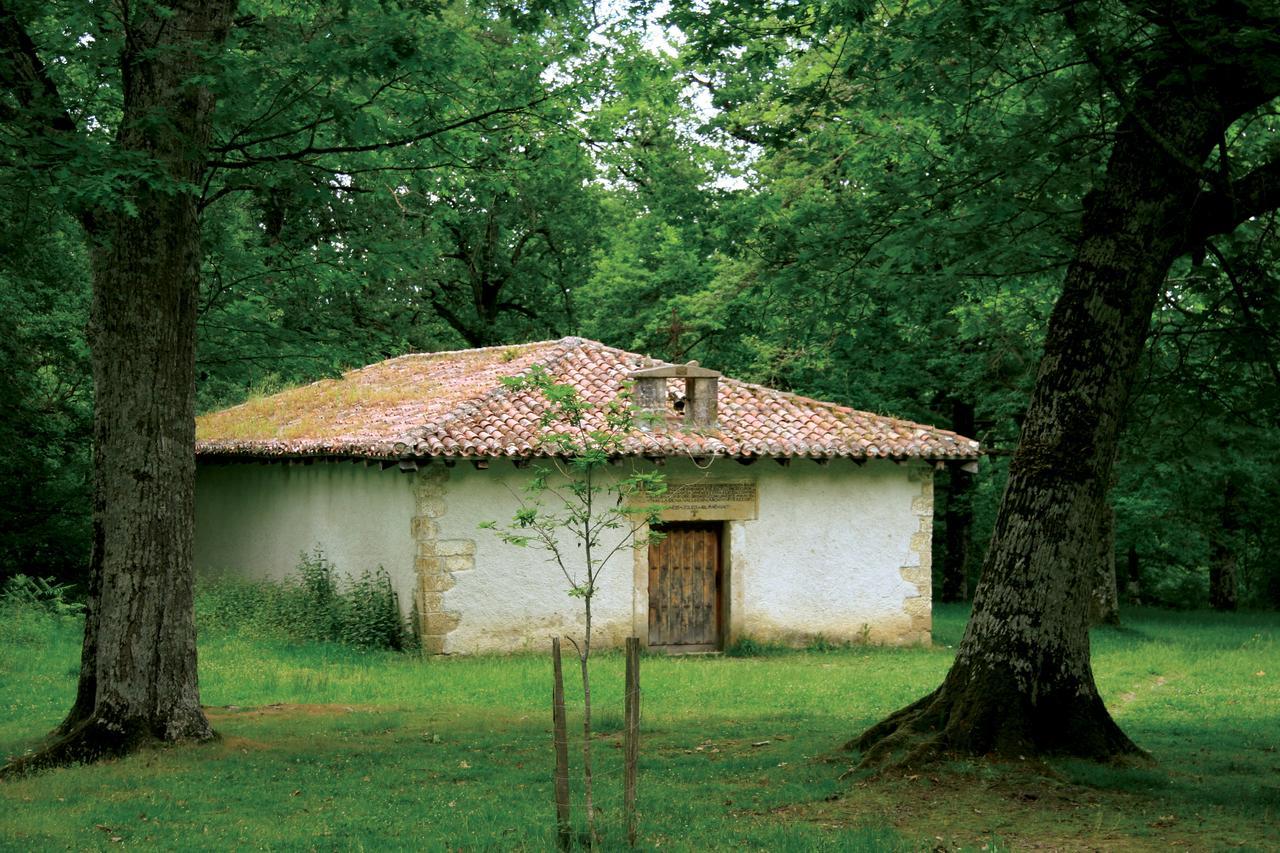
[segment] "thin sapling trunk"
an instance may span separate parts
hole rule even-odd
[[[646,547],[655,535],[648,531],[659,521],[660,505],[638,505],[639,499],[659,496],[666,491],[662,474],[635,472],[612,483],[600,476],[611,459],[621,455],[623,439],[634,429],[625,393],[602,409],[583,400],[572,386],[557,384],[539,367],[530,374],[510,382],[513,387],[531,387],[541,391],[548,406],[539,420],[545,431],[540,442],[555,467],[538,466],[525,489],[520,508],[508,527],[485,521],[481,527],[493,530],[507,544],[537,547],[545,551],[569,585],[569,596],[582,600],[584,627],[582,644],[568,637],[578,653],[583,689],[583,775],[588,845],[597,844],[592,769],[592,715],[590,673],[593,619],[592,604],[604,569],[618,552],[628,548]],[[610,534],[617,539],[611,543],[605,537]]]

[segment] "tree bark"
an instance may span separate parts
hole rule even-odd
[[[205,150],[210,137],[213,96],[205,86],[192,82],[226,38],[234,1],[129,7],[122,61],[123,113],[115,147],[151,162],[153,173],[130,186],[125,205],[95,213],[91,250],[93,290],[90,337],[95,385],[92,548],[88,610],[77,696],[57,735],[44,749],[8,769],[14,772],[126,753],[147,740],[207,739],[214,736],[199,704],[193,610],[194,362],[201,242],[195,190],[205,169]]]
[[[1235,611],[1238,605],[1237,583],[1237,556],[1239,520],[1238,490],[1234,481],[1228,477],[1224,485],[1218,525],[1213,538],[1209,570],[1210,576],[1210,604],[1213,609],[1221,611]]]
[[[971,543],[973,520],[972,495],[974,475],[953,464],[948,470],[948,484],[944,514],[945,547],[942,571],[941,598],[942,602],[962,602],[968,599],[968,577],[972,551]],[[972,437],[975,431],[975,415],[973,403],[956,400],[953,404],[952,428],[961,435]]]
[[[1151,314],[1172,261],[1186,249],[1189,213],[1200,189],[1198,168],[1232,120],[1260,103],[1258,92],[1230,86],[1229,75],[1217,67],[1191,74],[1176,66],[1154,69],[1131,90],[1136,99],[1119,125],[1104,179],[1086,198],[1077,250],[1049,322],[1044,353],[968,623],[952,668],[939,689],[876,725],[848,745],[863,751],[863,765],[926,760],[947,752],[1002,755],[1063,754],[1099,759],[1140,751],[1111,719],[1098,693],[1091,668],[1088,627],[1096,533],[1115,454],[1120,418],[1144,342]]]

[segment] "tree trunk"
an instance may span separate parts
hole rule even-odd
[[[584,701],[583,726],[584,737],[583,753],[584,807],[587,820],[587,838],[590,846],[596,846],[595,813],[593,795],[593,777],[591,744],[592,730],[592,710],[589,671],[589,659],[591,651],[592,617],[591,601],[594,594],[594,577],[589,575],[587,592],[584,598],[585,625],[583,646],[581,650],[580,659]],[[590,568],[592,564],[590,538],[584,540],[586,551],[586,561],[589,573],[594,574]],[[590,504],[588,496],[587,514],[590,518]],[[588,472],[588,489],[590,489],[590,481]]]
[[[942,571],[941,598],[942,602],[961,602],[968,600],[968,575],[972,552],[971,541],[973,520],[972,495],[974,476],[956,464],[948,467],[948,484],[944,514],[945,547]],[[975,431],[974,407],[969,401],[953,401],[952,428],[961,435],[972,437]]]
[[[1097,555],[1094,565],[1094,575],[1091,593],[1090,620],[1091,625],[1119,625],[1118,593],[1116,572],[1114,510],[1105,500],[1101,508],[1097,541]]]
[[[1218,525],[1213,538],[1210,566],[1210,604],[1216,611],[1233,611],[1237,609],[1237,558],[1239,519],[1238,490],[1233,480],[1228,478],[1224,485]]]
[[[1135,544],[1130,544],[1127,555],[1127,575],[1126,596],[1128,604],[1138,606],[1141,602],[1141,571],[1138,551]]]
[[[108,210],[96,215],[92,249],[93,295],[90,336],[95,387],[93,487],[93,532],[88,611],[77,697],[55,740],[9,772],[121,754],[148,740],[206,739],[214,736],[199,701],[193,609],[194,359],[201,235],[194,191],[204,173],[214,97],[207,88],[189,82],[194,75],[206,72],[205,56],[219,49],[227,34],[233,1],[175,5],[166,10],[143,5],[126,20],[127,46],[122,60],[124,109],[116,146],[151,161],[155,173],[131,186],[127,198],[134,210]]]
[[[975,597],[973,612],[951,670],[939,689],[874,726],[849,745],[864,751],[863,764],[924,760],[946,752],[1002,755],[1067,754],[1098,759],[1139,751],[1108,715],[1095,685],[1090,662],[1089,601],[1096,555],[1094,540],[1115,453],[1120,418],[1158,294],[1170,266],[1185,244],[1188,213],[1199,189],[1197,173],[1184,164],[1202,164],[1229,120],[1216,88],[1169,71],[1137,85],[1141,94],[1119,126],[1103,183],[1085,198],[1080,240],[1048,325],[1045,350]]]

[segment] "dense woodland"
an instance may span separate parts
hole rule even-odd
[[[1032,3],[997,9],[733,1],[646,9],[566,4],[521,8],[462,3],[239,4],[216,70],[208,168],[195,188],[202,227],[196,369],[200,411],[400,354],[578,335],[673,360],[697,359],[734,376],[974,435],[989,453],[976,477],[955,470],[939,477],[934,591],[949,600],[966,598],[977,577],[1043,345],[1045,327],[1077,239],[1086,190],[1100,180],[1135,73],[1128,64],[1159,25],[1122,4],[1081,4],[1079,16],[1040,16]],[[1200,244],[1173,263],[1155,309],[1133,392],[1126,403],[1110,494],[1120,598],[1180,607],[1273,607],[1280,603],[1280,515],[1274,483],[1280,480],[1280,249],[1273,212]],[[0,11],[30,34],[79,134],[73,144],[40,137],[10,102],[0,112],[0,325],[0,473],[8,497],[0,506],[0,571],[84,581],[89,552],[93,380],[87,344],[93,240],[77,222],[90,207],[130,217],[132,181],[177,193],[110,143],[120,122],[119,38],[113,17],[90,5],[13,2]],[[1203,168],[1229,182],[1276,151],[1278,118],[1266,104],[1230,125]]]
[[[968,4],[728,0],[623,6],[406,2],[93,4],[0,0],[0,190],[3,194],[5,334],[4,568],[82,580],[88,602],[77,696],[55,740],[6,772],[124,753],[149,740],[207,740],[215,735],[199,701],[192,565],[195,412],[409,351],[495,344],[575,333],[678,361],[694,357],[735,376],[976,434],[990,454],[978,478],[950,471],[939,516],[939,588],[948,599],[973,594],[973,611],[943,684],[854,739],[864,764],[925,761],[943,753],[1113,757],[1141,752],[1105,709],[1090,664],[1089,621],[1112,617],[1117,562],[1126,598],[1189,606],[1275,605],[1280,589],[1274,554],[1278,391],[1275,209],[1280,205],[1280,12],[1267,0]]]

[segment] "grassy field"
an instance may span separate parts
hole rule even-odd
[[[929,771],[840,778],[854,759],[839,746],[865,726],[936,685],[946,671],[965,619],[964,609],[938,608],[933,649],[852,648],[755,657],[645,658],[640,843],[644,849],[890,850],[975,849],[1280,849],[1280,647],[1280,616],[1129,612],[1124,629],[1095,632],[1095,665],[1101,689],[1118,722],[1156,759],[1150,766],[1100,767],[1075,762],[951,765]],[[290,646],[215,635],[201,638],[202,695],[222,740],[207,745],[155,750],[100,766],[71,768],[0,784],[0,847],[7,849],[149,848],[422,850],[551,849],[549,659],[529,656],[424,660],[390,653],[359,653],[332,646]],[[34,746],[71,703],[78,655],[76,626],[41,622],[0,627],[0,755],[16,755]],[[605,848],[621,847],[621,656],[605,654],[595,663],[597,781]]]

